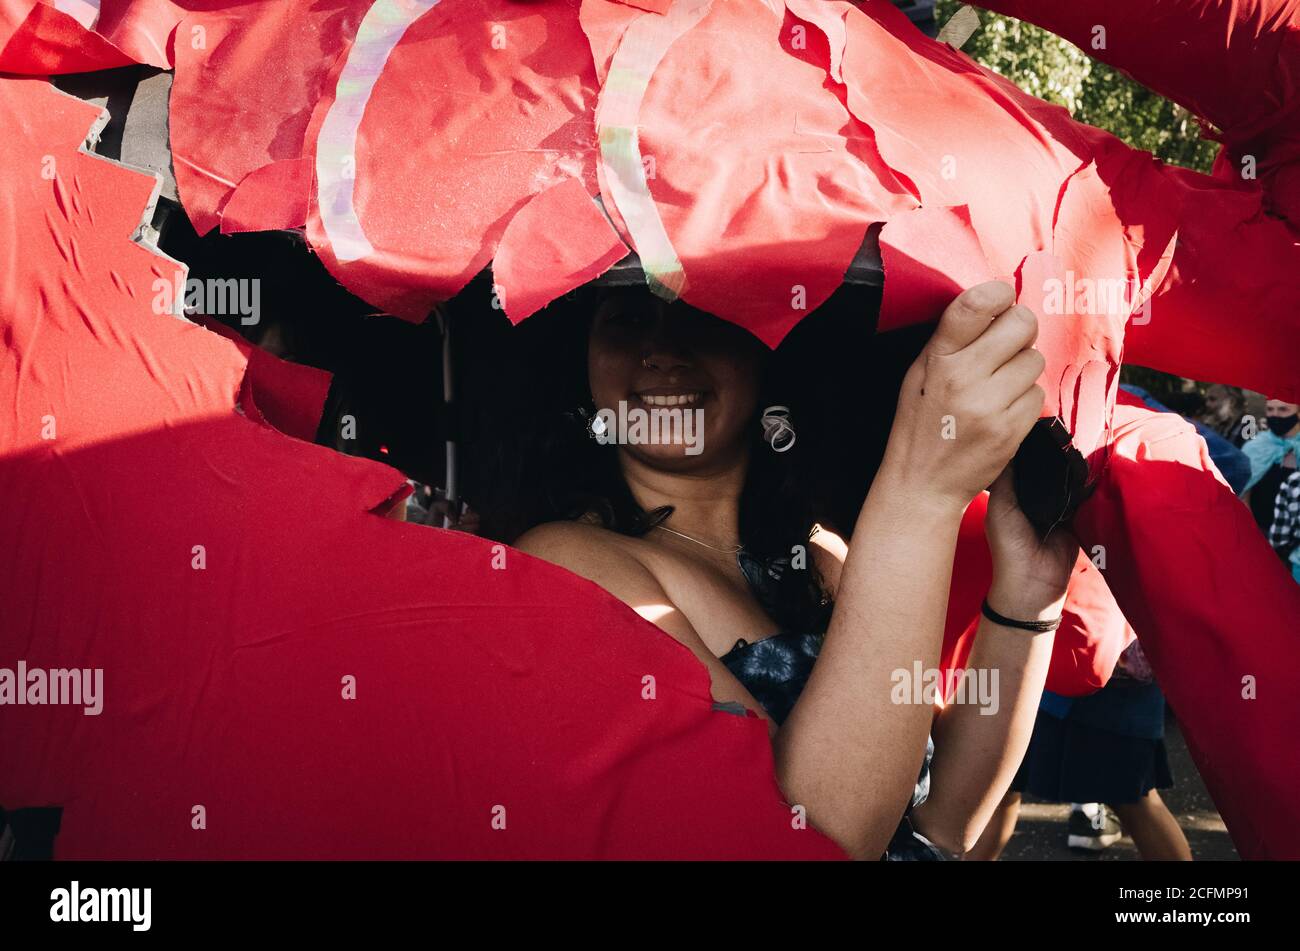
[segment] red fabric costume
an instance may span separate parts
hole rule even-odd
[[[326,8],[267,0],[104,0],[76,17],[47,0],[0,4],[0,71],[36,76],[140,62],[176,67],[169,125],[180,197],[199,231],[300,227],[338,280],[385,311],[418,320],[490,262],[509,315],[517,321],[636,249],[654,290],[737,322],[772,346],[836,288],[873,222],[883,222],[884,327],[932,319],[962,286],[997,275],[1040,314],[1049,413],[1060,414],[1089,464],[1093,493],[1073,521],[1086,553],[1105,551],[1104,570],[1081,560],[1047,686],[1079,694],[1103,685],[1128,635],[1101,579],[1143,642],[1242,855],[1300,858],[1300,762],[1283,754],[1300,721],[1284,675],[1300,667],[1300,595],[1207,459],[1190,426],[1115,399],[1120,359],[1300,399],[1293,354],[1264,336],[1295,340],[1300,289],[1296,157],[1299,0],[1104,0],[984,4],[1043,24],[1189,107],[1221,129],[1226,152],[1213,178],[1166,167],[927,39],[884,0],[581,0],[340,0]],[[835,855],[815,831],[791,829],[761,725],[710,710],[706,674],[687,652],[590,585],[511,551],[501,572],[488,543],[374,518],[402,484],[395,472],[287,438],[310,435],[323,382],[147,307],[176,266],[128,243],[151,183],[74,149],[95,115],[36,79],[1,78],[5,181],[14,184],[0,227],[17,254],[0,311],[8,351],[0,368],[0,492],[23,503],[4,510],[2,663],[105,669],[105,713],[36,706],[8,708],[0,725],[0,804],[66,804],[61,856]],[[948,664],[965,656],[988,571],[979,503],[964,521],[945,647]],[[535,261],[534,248],[558,220],[573,232]],[[342,837],[337,817],[374,807]],[[192,806],[206,806],[208,829],[191,829]],[[356,676],[357,700],[340,699],[344,676]],[[1104,50],[1088,43],[1096,23],[1109,34]]]

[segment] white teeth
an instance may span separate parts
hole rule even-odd
[[[668,407],[692,405],[700,400],[703,394],[698,392],[673,395],[655,395],[639,394],[639,398],[648,406],[657,407]]]

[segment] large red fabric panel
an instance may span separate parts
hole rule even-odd
[[[99,670],[96,703],[7,705],[0,722],[0,802],[7,808],[63,806],[56,856],[63,858],[842,858],[831,841],[796,823],[777,786],[763,721],[712,709],[707,672],[691,652],[588,582],[538,560],[466,535],[398,523],[369,514],[402,492],[405,480],[394,470],[289,438],[235,411],[241,383],[253,374],[235,343],[150,305],[176,299],[159,281],[183,278],[183,268],[129,242],[157,181],[77,150],[97,111],[36,79],[0,78],[0,173],[11,187],[0,213],[0,238],[22,248],[0,293],[0,493],[14,502],[0,507],[0,666],[10,670]],[[46,154],[54,158],[52,177],[32,174]]]
[[[177,29],[175,74],[170,105],[170,130],[173,164],[180,198],[197,231],[203,235],[219,225],[224,204],[250,174],[270,163],[303,158],[305,135],[313,107],[323,93],[330,70],[350,41],[371,0],[347,0],[331,5],[285,3],[280,0],[251,0],[242,4],[192,11]]]
[[[1300,54],[1300,3],[1295,0],[1101,0],[1064,4],[1046,0],[979,0],[975,5],[1035,23],[1073,42],[1091,56],[1120,68],[1148,87],[1180,103],[1239,141],[1255,134],[1295,140],[1300,133],[1295,120],[1300,109],[1300,76],[1286,67]]]
[[[1300,708],[1293,689],[1293,672],[1300,668],[1300,590],[1262,536],[1247,509],[1223,482],[1193,426],[1178,416],[1131,405],[1126,393],[1114,410],[1113,453],[1093,496],[1080,509],[1073,524],[1087,552],[1099,545],[1105,549],[1107,584],[1136,634],[1182,727],[1196,764],[1243,858],[1300,858],[1300,759],[1290,754],[1300,733]]]
[[[1267,212],[1268,197],[1257,189],[1208,188],[1205,179],[1170,169],[1170,175],[1181,187],[1182,196],[1179,239],[1169,275],[1153,296],[1149,320],[1130,322],[1125,357],[1131,362],[1195,378],[1251,388],[1278,399],[1300,402],[1300,377],[1296,357],[1300,335],[1300,239],[1300,200],[1293,204],[1288,222]]]
[[[309,158],[317,172],[311,239],[340,281],[379,307],[417,320],[487,263],[512,216],[535,194],[565,177],[580,177],[630,245],[645,244],[647,217],[661,242],[637,249],[650,264],[680,269],[668,289],[774,343],[834,288],[872,221],[889,221],[919,205],[968,206],[974,241],[996,273],[1019,280],[1023,303],[1044,311],[1049,412],[1061,412],[1085,455],[1101,445],[1126,321],[1162,285],[1154,310],[1129,323],[1131,359],[1199,376],[1290,393],[1278,348],[1250,348],[1251,332],[1224,332],[1220,315],[1235,294],[1253,315],[1276,311],[1295,295],[1289,236],[1239,200],[1240,184],[1179,175],[1015,88],[921,33],[890,4],[713,2],[694,0],[657,13],[614,0],[528,3],[476,0],[478,15],[424,0],[385,20],[387,5],[355,0],[333,12],[263,2],[189,16],[180,34],[173,127],[181,194],[200,231],[216,225],[230,192],[247,177],[250,191],[232,228],[259,225],[244,209],[273,197],[253,173],[268,163]],[[1069,35],[1084,23],[1109,23],[1109,46],[1097,54],[1138,70],[1129,54],[1164,63],[1187,35],[1243,78],[1239,97],[1290,105],[1287,69],[1268,76],[1241,60],[1241,22],[1285,64],[1291,52],[1286,2],[1234,5],[1236,30],[1222,29],[1225,4],[1185,0],[1161,43],[1144,24],[1135,46],[1132,15],[1108,0],[1052,12],[1047,4],[1013,5]],[[984,266],[972,251],[955,251],[946,269],[910,264],[944,237],[937,217],[929,227],[900,230],[890,248],[895,275],[885,322],[933,320],[932,308],[901,307]],[[616,192],[595,108],[597,97],[620,95],[639,88],[634,118],[645,181],[630,228]],[[1271,209],[1288,193],[1289,148],[1256,105],[1238,140],[1272,146],[1261,158]],[[353,129],[323,157],[319,143],[341,81]],[[1194,78],[1181,66],[1152,72],[1152,84],[1174,95]],[[1227,111],[1217,94],[1183,97],[1214,118]],[[207,47],[196,51],[188,38],[196,26],[207,30]],[[1037,287],[1020,272],[1029,263],[1052,287]],[[238,137],[208,136],[213,123],[240,130]],[[1179,234],[1179,267],[1169,268],[1174,234]],[[612,62],[622,57],[618,82],[606,82]],[[1084,285],[1108,286],[1097,295],[1075,293]],[[1211,268],[1226,253],[1237,266]],[[367,18],[380,27],[357,33]]]
[[[1224,148],[1212,179],[1174,168],[1164,169],[1169,209],[1177,213],[1178,241],[1169,275],[1159,287],[1146,319],[1129,324],[1126,360],[1188,376],[1249,387],[1288,400],[1300,400],[1300,374],[1295,371],[1294,347],[1260,346],[1262,339],[1296,339],[1300,326],[1300,144],[1300,0],[1103,0],[1064,4],[1038,0],[981,0],[979,5],[1036,23],[1074,42],[1092,56],[1120,68],[1154,90],[1182,104],[1219,129]]]
[[[691,305],[742,325],[772,347],[835,290],[862,243],[869,225],[916,206],[916,201],[879,156],[870,130],[855,119],[827,77],[830,53],[825,35],[773,6],[756,1],[699,3],[700,20],[665,48],[655,35],[642,35],[641,25],[659,17],[641,13],[623,32],[612,62],[630,69],[653,53],[663,53],[647,82],[639,110],[618,124],[636,127],[651,203],[684,276],[681,297]],[[611,189],[609,164],[603,163],[601,184],[606,206],[616,206],[626,222],[628,213]],[[641,74],[605,84],[601,100],[623,94],[628,83],[647,81]],[[645,261],[648,255],[635,226],[628,237]],[[598,116],[598,132],[608,135]]]
[[[537,194],[572,177],[595,194],[595,144],[591,120],[596,94],[596,76],[575,7],[567,3],[513,3],[500,0],[461,0],[455,3],[412,3],[397,24],[368,13],[315,109],[305,151],[315,164],[317,190],[307,233],[325,265],[350,289],[393,315],[422,321],[436,302],[452,296],[489,263],[511,218]]]

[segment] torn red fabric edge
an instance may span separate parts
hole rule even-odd
[[[309,211],[311,190],[313,186],[313,171],[310,159],[298,158],[277,161],[261,167],[248,174],[229,197],[219,212],[221,234],[274,230],[289,230],[305,227]]]
[[[332,379],[332,373],[312,367],[283,360],[247,341],[237,331],[212,317],[196,314],[192,319],[201,326],[233,342],[249,361],[241,387],[241,402],[247,415],[293,437],[311,442],[315,439]],[[251,412],[248,404],[250,399],[254,408]]]
[[[493,264],[494,281],[503,300],[506,313],[512,322],[518,323],[560,296],[594,279],[630,252],[579,180],[570,178],[533,196],[508,224],[497,249]]]

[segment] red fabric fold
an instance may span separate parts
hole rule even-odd
[[[1300,760],[1287,754],[1300,730],[1300,705],[1296,704],[1290,674],[1300,668],[1300,640],[1296,636],[1300,590],[1263,537],[1248,512],[1223,481],[1193,425],[1173,414],[1152,412],[1122,393],[1114,414],[1113,453],[1102,479],[1073,522],[1086,552],[1103,545],[1106,559],[1105,580],[1139,640],[1179,721],[1195,761],[1242,857],[1250,859],[1295,859],[1300,856],[1300,803],[1294,793],[1300,781]]]
[[[969,210],[966,206],[938,207],[917,209],[894,217],[881,229],[880,244],[885,283],[877,329],[883,332],[913,323],[937,321],[949,304],[965,289],[995,279],[971,224]]]
[[[245,340],[238,332],[213,318],[197,314],[193,319],[203,327],[233,342],[248,362],[241,385],[239,402],[246,415],[296,438],[310,442],[315,440],[332,377],[332,373],[312,367],[283,360]]]
[[[298,229],[304,226],[308,218],[313,178],[311,163],[305,159],[286,159],[258,168],[245,177],[220,210],[220,227],[223,234],[257,231]]]
[[[1177,216],[1178,240],[1168,274],[1158,284],[1149,314],[1128,326],[1127,360],[1193,378],[1249,387],[1288,400],[1300,400],[1300,382],[1291,348],[1258,345],[1259,340],[1294,338],[1300,331],[1300,245],[1296,231],[1300,216],[1300,15],[1300,0],[1091,0],[1087,3],[1056,4],[1031,0],[982,0],[978,5],[1034,22],[1074,42],[1092,56],[1117,67],[1221,129],[1225,147],[1212,179],[1174,168],[1144,168],[1124,179],[1130,188],[1149,183],[1136,197],[1148,223],[1158,213]],[[1151,188],[1161,189],[1164,200],[1151,201]]]
[[[350,43],[362,15],[371,5],[370,0],[345,0],[328,8],[271,0],[251,0],[233,6],[193,9],[178,27],[169,120],[173,166],[182,203],[196,230],[203,235],[220,225],[220,209],[245,178],[268,164],[305,157],[304,138],[314,105],[324,93],[331,67]]]
[[[493,262],[493,273],[498,295],[510,320],[518,323],[560,296],[593,280],[627,255],[629,251],[581,183],[575,179],[567,179],[533,197],[514,217],[504,232]],[[554,227],[558,221],[564,223],[562,228]]]
[[[0,72],[30,75],[48,75],[85,72],[133,64],[133,58],[104,38],[86,28],[71,16],[40,0],[0,0]]]

